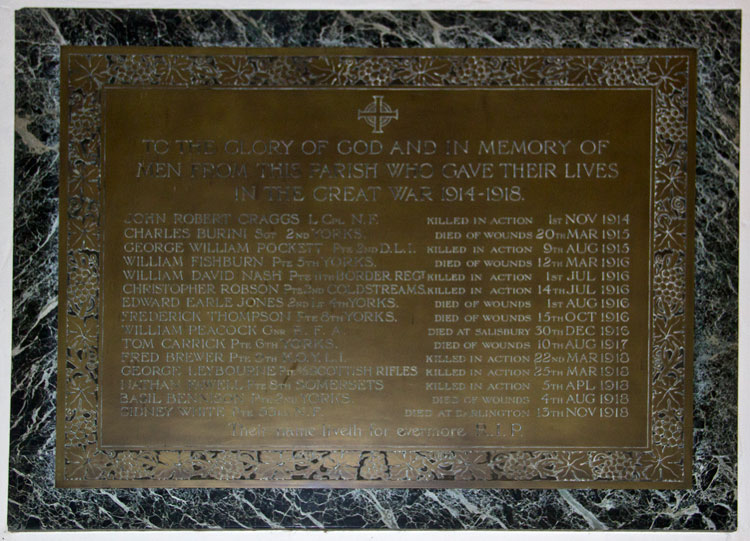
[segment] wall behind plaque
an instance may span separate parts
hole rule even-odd
[[[737,313],[740,11],[628,12],[371,12],[87,10],[33,8],[16,13],[16,109],[13,319],[10,472],[8,528],[14,530],[107,529],[301,528],[602,529],[735,530],[737,521]],[[58,130],[59,118],[59,46],[65,45],[305,47],[697,47],[699,64],[696,224],[694,474],[693,489],[673,491],[571,490],[434,490],[200,489],[58,490],[54,486],[55,389],[56,371]]]

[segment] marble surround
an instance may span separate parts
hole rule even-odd
[[[13,328],[10,471],[8,522],[9,530],[286,528],[489,529],[575,529],[733,530],[737,522],[737,342],[740,12],[736,11],[633,12],[373,12],[85,10],[33,8],[16,12],[16,109]],[[59,91],[59,45],[237,46],[256,47],[697,47],[699,68],[696,222],[694,488],[686,490],[615,490],[197,489],[55,490],[54,469],[58,220],[57,216]]]

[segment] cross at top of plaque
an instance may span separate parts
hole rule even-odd
[[[358,120],[363,120],[374,129],[372,133],[379,134],[383,134],[383,128],[393,120],[399,118],[398,109],[392,109],[388,104],[383,101],[383,96],[375,95],[372,102],[363,109],[358,110]]]

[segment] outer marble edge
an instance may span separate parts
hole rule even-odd
[[[736,529],[737,350],[739,70],[740,12],[527,12],[523,13],[459,12],[275,12],[27,9],[16,14],[16,107],[13,364],[8,525],[11,530],[57,529],[264,528],[645,529]],[[210,489],[58,490],[54,488],[54,457],[57,287],[58,79],[59,45],[270,46],[463,47],[696,47],[699,58],[697,153],[694,487],[689,490],[416,490]]]

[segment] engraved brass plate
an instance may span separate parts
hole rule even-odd
[[[687,50],[488,51],[484,50],[295,50],[64,48],[62,58],[60,322],[57,481],[63,487],[211,486],[618,487],[678,488],[689,486],[691,465],[692,265],[695,55]]]

